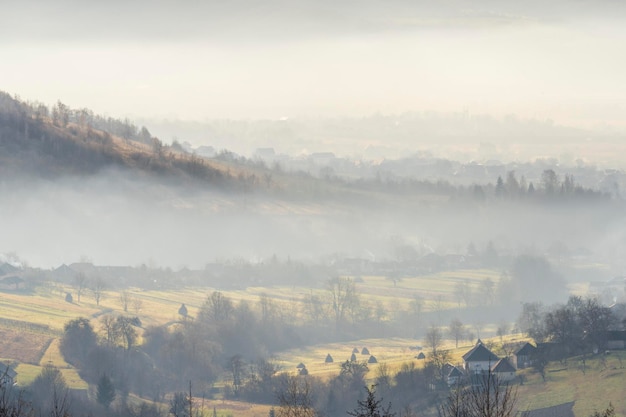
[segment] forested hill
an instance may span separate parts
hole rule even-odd
[[[152,136],[144,126],[140,130],[130,122],[99,116],[87,109],[74,110],[60,102],[51,108],[39,103],[24,102],[0,91],[0,176],[4,178],[55,178],[63,176],[89,176],[106,169],[124,169],[131,173],[147,177],[160,177],[177,183],[192,182],[220,188],[229,188],[246,179],[246,175],[236,177],[225,167],[165,145],[157,138]]]
[[[224,150],[213,158],[207,158],[188,153],[180,144],[165,145],[145,127],[139,128],[130,121],[96,115],[89,109],[72,109],[59,101],[51,108],[41,103],[24,101],[0,91],[0,181],[20,179],[54,179],[62,177],[90,177],[102,172],[119,172],[126,178],[148,179],[155,183],[177,187],[182,185],[247,194],[257,193],[261,196],[272,196],[279,200],[296,198],[311,201],[329,200],[353,203],[363,201],[379,200],[385,204],[397,204],[389,198],[427,200],[431,202],[467,200],[479,203],[509,200],[532,202],[568,202],[572,200],[591,201],[605,200],[608,196],[597,190],[583,187],[575,183],[572,175],[566,175],[562,183],[552,169],[545,170],[541,178],[536,178],[537,188],[523,176],[518,181],[513,170],[505,178],[493,178],[494,183],[466,185],[454,184],[438,179],[427,180],[411,175],[380,173],[375,177],[346,177],[327,174],[316,176],[307,171],[307,160],[291,170],[283,170],[279,163],[270,169],[262,159],[250,160]]]

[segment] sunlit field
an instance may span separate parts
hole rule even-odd
[[[98,307],[90,290],[84,290],[79,304],[74,287],[59,285],[45,285],[30,293],[23,293],[7,291],[0,293],[0,327],[5,339],[0,359],[17,362],[18,384],[23,387],[31,383],[46,365],[52,365],[60,369],[70,388],[83,390],[88,388],[75,369],[64,361],[59,351],[59,339],[65,322],[78,317],[89,317],[97,333],[100,329],[99,318],[105,314],[124,314],[140,317],[142,327],[176,323],[183,319],[177,311],[184,302],[188,310],[189,319],[194,319],[205,300],[214,288],[184,288],[172,291],[131,288],[126,290],[131,299],[127,313],[123,311],[119,291],[109,290],[104,292]],[[624,352],[613,352],[602,361],[599,357],[588,360],[583,374],[580,360],[572,359],[565,363],[552,363],[547,370],[547,383],[533,370],[522,370],[523,384],[518,387],[520,410],[545,407],[575,400],[576,416],[586,416],[595,410],[606,408],[604,398],[611,398],[618,412],[626,408],[626,400],[622,400],[626,373],[620,359],[626,361]],[[296,373],[298,364],[303,363],[311,375],[325,379],[331,378],[339,373],[341,363],[350,359],[354,349],[357,362],[368,362],[373,355],[378,363],[368,363],[367,382],[372,384],[383,366],[391,376],[409,362],[420,368],[426,362],[415,358],[421,352],[428,354],[428,346],[424,340],[391,337],[314,345],[276,353],[272,358],[282,372]],[[497,284],[500,278],[499,271],[481,269],[450,271],[417,277],[404,277],[395,281],[383,276],[353,276],[363,303],[381,303],[389,309],[407,309],[414,297],[422,297],[424,311],[432,311],[436,308],[455,309],[460,301],[453,294],[458,283],[464,283],[475,290],[488,278]],[[298,317],[304,299],[312,295],[323,298],[328,296],[328,289],[285,286],[270,287],[250,287],[244,290],[221,291],[235,302],[246,301],[254,308],[262,296],[268,297],[284,313]],[[237,402],[196,398],[196,404],[207,415],[213,415],[213,407],[219,417],[239,416],[262,417],[267,415],[269,407]],[[449,351],[450,363],[460,365],[462,355],[470,349],[475,341],[461,340],[457,349],[452,340],[445,340],[441,348]],[[502,344],[526,341],[521,335],[508,335],[503,338],[482,339],[498,354],[503,356]],[[484,323],[484,334],[494,334],[496,323]],[[26,342],[33,350],[29,353],[18,346]],[[67,292],[73,293],[74,302],[64,301]],[[571,288],[584,292],[586,287],[580,284]],[[325,363],[329,353],[333,359],[333,363]],[[365,347],[370,353],[362,354]]]

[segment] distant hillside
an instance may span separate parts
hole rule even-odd
[[[477,170],[487,175],[488,169],[482,166],[459,167],[455,174],[468,178],[469,184],[453,184],[439,177],[442,171],[438,169],[427,176],[422,166],[432,163],[436,166],[455,167],[451,161],[443,160],[424,161],[417,158],[398,161],[386,161],[368,171],[361,162],[324,157],[321,168],[316,166],[312,157],[307,160],[296,159],[290,164],[280,160],[268,163],[260,158],[248,159],[224,150],[210,159],[190,153],[176,141],[171,145],[165,145],[145,127],[139,128],[130,121],[100,116],[87,109],[71,109],[59,101],[51,108],[36,102],[27,102],[0,91],[0,179],[50,179],[75,176],[84,177],[117,170],[129,179],[138,178],[156,180],[160,185],[190,186],[274,197],[278,200],[286,199],[319,203],[331,201],[353,205],[379,203],[386,205],[406,204],[410,202],[428,204],[462,200],[479,203],[507,200],[523,201],[532,203],[577,200],[590,201],[607,200],[611,196],[592,188],[586,188],[575,182],[572,174],[565,173],[563,181],[553,169],[542,165],[541,184],[526,181],[523,169],[519,180],[515,175],[515,170],[490,172],[493,183],[481,184],[485,176],[475,176]],[[610,177],[614,194],[619,195],[619,174],[614,172]],[[335,175],[342,172],[352,175]]]
[[[152,137],[145,127],[138,129],[130,122],[97,116],[87,109],[73,110],[59,102],[51,109],[42,104],[25,102],[0,91],[0,176],[5,178],[19,176],[30,178],[52,178],[71,175],[91,175],[108,168],[124,169],[142,176],[156,176],[179,181],[190,181],[223,188],[229,188],[239,181],[223,166],[162,144],[158,138]]]

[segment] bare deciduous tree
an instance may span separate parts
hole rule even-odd
[[[490,372],[482,375],[476,375],[472,380],[471,385],[467,387],[459,386],[450,393],[448,397],[440,407],[441,417],[513,417],[516,413],[515,407],[517,399],[517,389],[513,386],[499,381],[496,375]]]
[[[440,325],[442,321],[442,314],[445,309],[445,305],[444,298],[441,294],[439,294],[432,300],[431,301],[432,310],[436,313],[437,317],[437,324]]]
[[[143,302],[141,299],[137,297],[133,297],[132,302],[133,309],[135,313],[135,314],[139,314],[139,313],[143,307]]]
[[[93,280],[91,289],[95,300],[98,307],[103,295],[104,290],[106,286],[106,285],[105,281],[101,278],[97,277]]]
[[[433,370],[434,368],[436,378],[441,381],[445,380],[444,370],[446,365],[450,360],[450,353],[446,350],[440,349],[428,356],[427,366],[432,366]]]
[[[108,314],[101,317],[100,322],[102,330],[104,333],[107,344],[111,346],[115,346],[119,337],[119,333],[116,324],[116,318],[112,315]]]
[[[311,322],[315,323],[326,319],[329,315],[325,304],[320,296],[316,295],[311,292],[311,293],[305,296],[303,309],[306,315]]]
[[[34,410],[32,409],[32,405],[25,400],[23,395],[23,391],[19,390],[18,391],[14,385],[8,385],[6,377],[8,371],[7,367],[4,373],[0,374],[0,416],[21,417],[25,417],[34,415]]]
[[[352,279],[344,277],[336,277],[329,280],[327,284],[329,292],[332,311],[333,311],[336,324],[338,327],[345,319],[346,315],[354,306],[358,304],[358,297],[355,284]]]
[[[437,326],[431,325],[427,332],[424,340],[425,344],[430,350],[432,354],[436,354],[439,348],[442,344],[443,338],[441,330]]]
[[[304,376],[297,376],[285,375],[281,388],[277,393],[277,400],[280,406],[276,411],[276,417],[315,417],[317,413],[313,406],[313,390],[310,377]]]
[[[451,321],[449,326],[448,331],[450,335],[455,341],[455,347],[458,348],[458,344],[459,340],[463,339],[465,332],[465,327],[461,321],[457,317]]]
[[[74,283],[77,295],[77,302],[80,303],[81,296],[86,286],[87,282],[87,278],[85,274],[81,272],[77,274],[74,280]]]
[[[219,291],[214,291],[208,296],[200,310],[199,315],[200,320],[205,323],[216,322],[222,322],[230,318],[234,311],[234,308],[231,300]]]
[[[130,293],[128,291],[124,290],[120,292],[119,299],[120,304],[124,312],[128,312],[128,307],[130,303],[132,298]]]
[[[123,339],[126,350],[130,350],[136,341],[137,337],[137,333],[134,327],[133,327],[131,318],[123,316],[118,316],[115,323],[117,331],[122,338]]]
[[[500,342],[502,345],[503,341],[503,337],[509,332],[509,325],[510,324],[505,321],[501,321],[497,328],[496,334],[500,338]]]
[[[382,387],[380,389],[386,390],[390,387],[392,382],[392,378],[390,370],[388,365],[384,362],[379,364],[376,374],[376,386]]]
[[[229,359],[228,365],[230,372],[231,370],[233,387],[236,396],[238,396],[241,388],[244,382],[245,370],[245,363],[241,355],[238,354],[233,356]]]

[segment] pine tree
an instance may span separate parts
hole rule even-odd
[[[115,398],[115,388],[110,378],[104,373],[100,378],[98,382],[97,389],[97,401],[106,408],[108,408]]]
[[[495,193],[496,197],[500,198],[504,197],[506,193],[506,189],[504,183],[504,182],[501,176],[498,176],[497,182],[496,184]]]
[[[367,397],[364,401],[358,400],[358,406],[355,410],[346,412],[349,415],[355,417],[395,417],[395,413],[390,412],[391,407],[391,403],[385,408],[381,406],[382,399],[378,400],[376,399],[376,395],[375,385],[373,385],[369,388],[365,387],[367,393]]]

